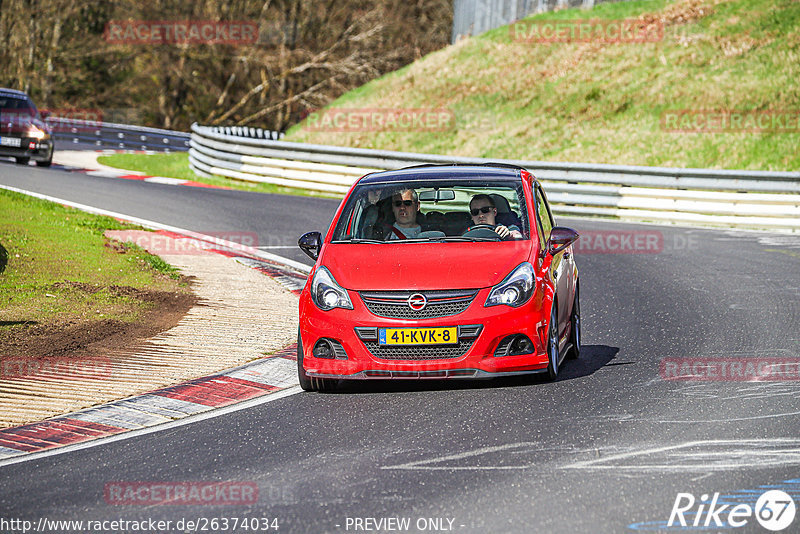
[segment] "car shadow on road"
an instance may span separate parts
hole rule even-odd
[[[619,347],[613,347],[605,345],[584,345],[581,349],[580,359],[563,361],[558,377],[556,381],[567,380],[591,375],[600,369],[610,364],[619,352]]]
[[[347,394],[428,391],[462,390],[469,389],[488,389],[502,387],[516,387],[551,382],[545,373],[540,373],[487,379],[459,380],[437,380],[433,379],[415,380],[401,380],[340,381],[337,388],[330,392]],[[591,375],[611,362],[619,351],[619,347],[612,347],[604,345],[584,345],[581,350],[581,357],[576,360],[563,360],[556,382],[579,378]]]

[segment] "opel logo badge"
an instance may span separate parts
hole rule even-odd
[[[415,293],[410,296],[407,301],[410,309],[416,311],[421,311],[426,307],[427,303],[427,299],[424,295],[419,293]]]

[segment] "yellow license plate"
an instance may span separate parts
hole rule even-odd
[[[430,345],[453,344],[458,342],[457,333],[457,327],[436,327],[432,328],[379,328],[379,345]]]

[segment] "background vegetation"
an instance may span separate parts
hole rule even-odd
[[[795,0],[643,0],[598,5],[589,12],[575,9],[537,15],[528,20],[637,18],[641,24],[664,26],[663,40],[645,43],[538,43],[517,41],[506,26],[446,48],[346,94],[330,104],[329,108],[382,109],[432,108],[450,110],[455,116],[454,126],[446,131],[322,131],[301,124],[290,130],[285,140],[291,141],[457,155],[536,160],[609,163],[660,166],[778,170],[800,170],[800,134],[797,127],[800,114],[800,3]],[[793,134],[767,131],[728,133],[667,131],[661,124],[662,113],[678,110],[788,111],[796,118]]]
[[[137,290],[152,292],[189,292],[186,282],[181,280],[176,270],[159,258],[135,246],[110,241],[102,234],[108,229],[141,229],[135,226],[121,223],[110,217],[102,217],[4,190],[0,190],[0,239],[0,343],[19,330],[33,325],[63,327],[79,323],[91,328],[91,324],[112,320],[130,323],[140,318],[142,312],[152,307]]]
[[[136,0],[0,0],[0,86],[28,91],[41,108],[64,110],[100,110],[105,120],[185,130],[194,121],[209,124],[237,124],[281,130],[350,89],[400,67],[448,43],[452,21],[451,0],[209,0],[190,1],[152,0],[144,3]],[[180,44],[110,44],[103,36],[108,22],[128,20],[167,21],[253,21],[261,28],[258,43],[245,46]]]

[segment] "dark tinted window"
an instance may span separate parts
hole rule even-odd
[[[350,196],[336,224],[332,241],[343,242],[360,239],[383,240],[391,239],[392,225],[395,221],[392,205],[394,201],[393,196],[400,191],[413,190],[417,196],[418,212],[415,220],[422,232],[421,239],[444,237],[461,237],[474,223],[470,215],[470,201],[476,195],[489,195],[496,209],[495,224],[501,224],[522,234],[522,239],[529,239],[529,225],[525,199],[521,181],[506,181],[474,179],[438,180],[363,184],[357,187]]]
[[[0,94],[0,112],[4,115],[19,115],[36,116],[37,111],[33,103],[28,98],[11,95],[4,95]]]

